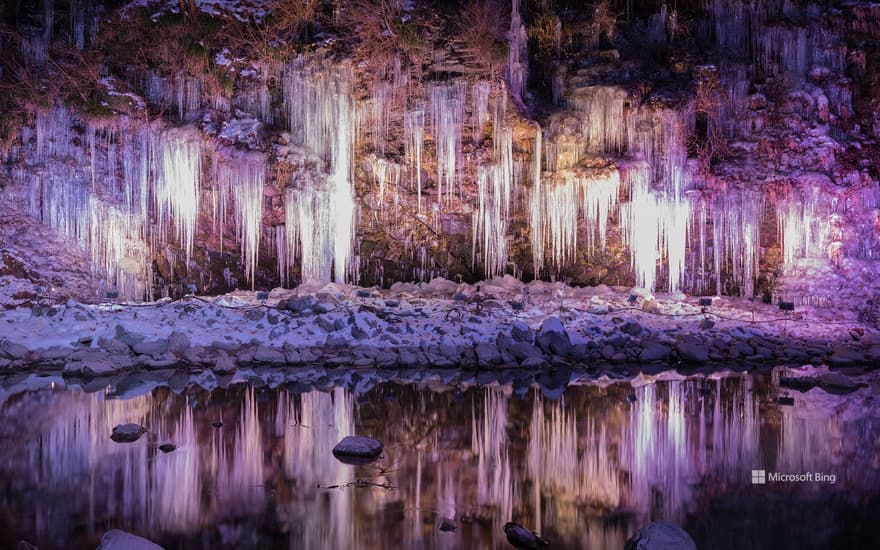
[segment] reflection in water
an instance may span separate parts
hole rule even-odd
[[[560,400],[548,400],[535,390],[524,399],[514,397],[510,385],[435,392],[420,386],[382,383],[361,394],[341,388],[303,393],[238,386],[209,392],[195,387],[178,394],[163,387],[130,399],[115,399],[110,391],[91,395],[75,389],[46,387],[4,397],[0,409],[0,546],[24,537],[44,548],[92,547],[110,525],[151,537],[169,547],[406,548],[506,548],[501,525],[513,519],[545,533],[560,548],[619,548],[638,527],[654,519],[668,519],[688,527],[701,547],[759,547],[778,542],[823,547],[834,537],[835,516],[803,509],[799,521],[822,525],[825,538],[798,535],[804,524],[786,525],[790,512],[780,512],[779,533],[757,540],[749,522],[821,497],[847,514],[869,513],[880,488],[880,413],[868,387],[844,397],[816,390],[796,395],[794,407],[778,407],[774,381],[743,376],[663,380],[639,378],[633,382],[569,387]],[[335,461],[330,450],[343,436],[370,435],[386,442],[384,457],[378,464],[356,467]],[[752,468],[789,473],[822,472],[837,474],[836,484],[749,485]],[[135,444],[116,444],[108,438],[114,424],[142,423],[150,432]],[[447,534],[436,529],[441,516],[456,520],[459,530]],[[167,455],[156,447],[168,441],[179,447]],[[724,510],[736,510],[742,522],[729,521]]]

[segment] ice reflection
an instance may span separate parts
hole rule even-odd
[[[780,390],[772,380],[738,375],[707,378],[638,378],[631,382],[570,387],[559,400],[546,400],[536,388],[523,399],[514,397],[510,386],[471,387],[436,393],[424,387],[384,383],[358,395],[344,388],[300,393],[241,386],[210,392],[195,388],[179,394],[162,387],[126,400],[60,388],[27,386],[23,393],[5,392],[0,410],[0,517],[16,518],[13,525],[0,518],[0,542],[24,537],[45,548],[91,546],[108,525],[134,531],[174,547],[411,548],[505,548],[502,523],[513,519],[545,533],[561,547],[620,548],[635,528],[660,517],[688,526],[699,543],[724,548],[752,539],[714,535],[711,508],[723,504],[766,515],[764,498],[750,484],[750,470],[836,473],[836,484],[765,488],[792,499],[835,496],[835,506],[859,506],[880,491],[880,462],[876,445],[880,431],[880,412],[868,387],[843,397],[816,389],[795,396],[795,406],[780,407],[774,399]],[[354,468],[332,458],[331,449],[343,436],[354,434],[370,435],[386,442],[384,457],[376,464]],[[146,436],[134,444],[115,444],[108,438],[114,424],[136,422],[149,428]],[[436,529],[441,516],[455,520],[459,529],[448,533]],[[170,441],[178,448],[163,454],[157,446]],[[833,521],[821,515],[808,521]]]

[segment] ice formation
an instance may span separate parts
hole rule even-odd
[[[323,189],[297,189],[288,192],[285,198],[286,219],[298,220],[300,244],[303,261],[303,279],[329,282],[331,271],[337,282],[347,281],[350,270],[357,269],[352,257],[356,213],[352,180],[352,150],[356,134],[356,117],[353,101],[350,94],[351,72],[348,67],[336,68],[320,57],[314,59],[303,56],[293,61],[285,71],[283,87],[284,103],[287,110],[287,122],[296,142],[308,148],[325,162],[323,177],[313,179],[324,184]],[[293,252],[297,246],[295,239],[288,239],[288,245]],[[290,227],[288,235],[296,233]]]
[[[432,133],[435,141],[436,149],[438,196],[438,204],[449,204],[455,192],[456,183],[461,179],[461,145],[467,90],[465,82],[460,81],[450,85],[434,85],[430,87],[428,93],[430,99],[429,108]]]
[[[221,244],[224,220],[227,216],[228,199],[232,197],[235,227],[241,246],[241,259],[246,278],[254,285],[254,275],[258,259],[262,229],[264,180],[266,163],[263,155],[255,153],[224,152],[223,158],[216,161],[214,177],[218,195],[218,216],[220,224]]]

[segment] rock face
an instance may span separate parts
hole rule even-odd
[[[113,529],[105,533],[102,538],[97,550],[163,550],[162,547],[146,539],[118,529]]]
[[[671,523],[664,521],[658,521],[649,524],[628,540],[624,548],[626,550],[697,550],[696,545],[686,531]]]
[[[137,424],[131,423],[118,425],[113,428],[111,436],[112,440],[118,443],[129,443],[137,441],[147,430],[143,427]]]
[[[336,458],[343,462],[360,464],[371,462],[379,458],[383,449],[383,444],[379,441],[370,437],[358,436],[347,436],[335,446],[332,452]]]

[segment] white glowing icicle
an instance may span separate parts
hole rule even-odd
[[[671,191],[652,191],[650,184],[650,172],[646,164],[641,163],[626,170],[632,199],[621,207],[621,232],[629,249],[637,286],[653,290],[657,287],[657,274],[658,264],[664,261],[667,269],[667,287],[670,292],[678,290],[682,287],[684,280],[687,241],[690,219],[690,202],[681,192],[683,184],[680,175],[675,175]]]
[[[802,197],[799,193],[792,192],[786,197],[777,202],[776,209],[785,267],[789,267],[799,258],[820,258],[825,256],[830,230],[827,216],[820,215],[822,193],[820,187],[812,187],[805,190]]]
[[[422,176],[421,171],[425,122],[424,115],[424,111],[419,109],[405,113],[404,120],[405,150],[407,159],[414,172],[414,181],[417,194],[417,204],[418,212],[420,215],[422,208]]]
[[[226,158],[216,163],[215,177],[219,191],[220,202],[219,215],[221,220],[225,217],[226,196],[231,195],[234,209],[234,218],[241,249],[241,259],[246,278],[254,285],[254,276],[259,254],[260,239],[262,230],[262,213],[265,172],[265,158],[259,153],[233,151],[226,154]],[[221,221],[221,236],[223,225]]]
[[[545,209],[542,177],[542,164],[543,132],[541,126],[536,123],[536,139],[533,152],[533,163],[532,188],[529,198],[529,219],[534,276],[538,276],[544,264],[544,233],[543,228],[544,218],[543,214]]]
[[[393,101],[393,88],[391,84],[387,82],[379,82],[371,86],[370,112],[371,126],[372,130],[371,134],[373,150],[380,156],[384,156],[388,137],[390,113]]]
[[[583,137],[586,141],[586,147],[594,152],[613,153],[620,153],[626,145],[626,119],[624,113],[624,104],[627,98],[627,92],[621,88],[610,86],[591,86],[580,91],[569,100],[574,107],[586,115],[583,130]]]
[[[533,188],[530,200],[530,218],[534,259],[536,266],[543,265],[544,252],[548,247],[552,266],[558,270],[568,265],[577,258],[579,225],[581,219],[585,220],[587,231],[586,253],[592,255],[598,246],[604,249],[606,243],[607,225],[611,213],[616,206],[620,185],[620,178],[616,169],[605,169],[589,174],[580,174],[573,171],[562,172],[556,182],[543,182]]]
[[[489,110],[490,83],[485,81],[479,81],[472,86],[472,118],[471,122],[472,130],[472,142],[476,145],[481,143],[484,131],[485,125],[489,118],[488,108]]]
[[[353,145],[355,134],[354,116],[350,96],[340,94],[336,96],[337,106],[336,120],[338,124],[334,142],[332,172],[328,181],[331,195],[331,219],[333,224],[334,244],[334,273],[336,282],[345,282],[352,259],[355,229],[355,207],[353,186],[351,180]]]
[[[284,71],[283,92],[288,124],[295,142],[309,148],[326,162],[322,189],[295,189],[286,195],[286,212],[294,221],[298,220],[304,280],[330,281],[331,263],[336,281],[345,282],[350,274],[354,275],[357,267],[353,259],[353,250],[356,212],[352,179],[353,146],[357,132],[357,119],[351,93],[352,70],[347,66],[339,66],[319,56],[299,56]],[[297,247],[296,243],[288,238],[288,246]]]
[[[459,160],[461,156],[461,143],[464,120],[464,109],[467,89],[464,80],[450,85],[434,85],[430,87],[429,93],[430,99],[429,108],[431,124],[431,131],[434,137],[436,147],[438,195],[438,203],[442,205],[444,201],[444,187],[446,192],[445,201],[448,205],[454,193],[456,180],[460,179],[461,164]]]
[[[188,127],[167,130],[160,138],[161,175],[155,183],[154,196],[157,219],[161,237],[166,237],[167,227],[173,219],[177,238],[185,252],[187,264],[192,254],[199,210],[201,151],[201,141],[195,129]]]
[[[477,250],[481,251],[481,263],[487,275],[499,275],[503,273],[507,262],[507,244],[511,197],[514,184],[512,146],[512,132],[510,128],[504,128],[496,145],[497,162],[490,167],[481,167],[478,171],[478,208],[474,215],[473,230],[473,253],[476,260]]]
[[[729,191],[717,197],[712,207],[714,267],[716,294],[722,294],[722,274],[728,266],[731,279],[739,288],[741,296],[752,296],[754,292],[754,284],[758,271],[760,247],[760,228],[763,217],[764,205],[761,194],[756,192],[735,192]]]

